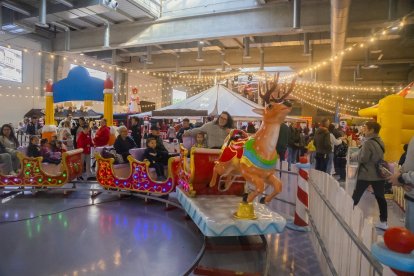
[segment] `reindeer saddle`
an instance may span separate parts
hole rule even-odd
[[[249,137],[245,132],[238,130],[232,130],[229,135],[226,139],[226,143],[223,145],[221,154],[218,161],[221,162],[227,162],[233,160],[233,158],[237,158],[240,162],[245,164],[249,166],[254,166],[261,169],[267,170],[274,169],[277,161],[277,154],[272,160],[268,160],[264,159],[257,154],[253,149],[253,145],[255,141],[254,137]]]
[[[248,139],[248,134],[243,131],[235,129],[229,133],[229,134],[226,139],[224,144],[222,147],[222,152],[218,160],[218,161],[222,162],[226,162],[231,160],[235,157],[237,157],[237,160],[241,158],[243,154],[243,149],[244,145],[249,138]]]

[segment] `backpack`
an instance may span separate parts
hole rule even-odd
[[[378,177],[379,177],[383,179],[387,179],[390,175],[392,175],[389,164],[385,160],[381,159],[377,161],[377,162],[375,165]],[[376,142],[384,153],[385,153],[385,150],[379,142],[375,139],[370,139]]]
[[[343,142],[342,144],[338,145],[335,149],[335,154],[338,158],[339,157],[343,158],[347,156],[348,148],[347,144]]]

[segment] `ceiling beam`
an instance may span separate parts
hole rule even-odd
[[[169,18],[165,19],[161,18],[156,21],[146,22],[138,22],[117,24],[112,28],[111,41],[111,46],[115,48],[143,46],[150,45],[215,39],[219,38],[249,36],[254,35],[266,35],[278,33],[283,34],[296,33],[291,28],[291,23],[289,19],[291,13],[289,5],[281,5],[277,9],[263,7],[245,10],[238,10],[227,12],[217,13],[191,17]],[[311,6],[305,6],[302,11],[310,16],[303,16],[303,21],[307,24],[302,27],[307,31],[312,32],[324,30],[329,30],[329,17],[330,5],[326,2],[322,2]],[[79,51],[97,50],[101,47],[101,38],[104,32],[103,27],[102,29],[77,32],[73,34],[72,43],[72,49]],[[58,35],[55,42],[57,52],[64,48],[59,44],[61,39]],[[315,18],[312,13],[316,10],[321,15]],[[255,25],[253,23],[245,18],[255,18]]]
[[[96,28],[101,26],[102,25],[104,24],[98,24],[84,17],[78,17],[80,18],[76,18],[79,20],[91,26],[91,27],[95,27]]]
[[[74,6],[70,1],[66,0],[54,0],[57,2],[61,4],[67,6],[65,7],[73,8]]]
[[[116,22],[101,15],[95,14],[91,15],[90,16],[99,20],[100,20],[106,24],[108,24],[112,25],[116,24]]]
[[[119,8],[117,8],[116,12],[126,18],[129,22],[133,22],[135,21],[134,17],[131,16],[131,15],[124,11]]]
[[[193,16],[169,18],[160,18],[156,21],[124,23],[113,25],[110,45],[114,48],[125,48],[158,44],[166,44],[191,41],[209,40],[225,38],[295,34],[302,33],[328,32],[330,28],[330,1],[319,1],[302,7],[301,29],[297,30],[292,29],[291,25],[292,11],[291,4],[287,2],[282,2],[270,7],[266,6],[259,6],[249,9],[236,10]],[[349,19],[349,31],[355,26],[363,26],[369,22],[375,22],[380,25],[387,20],[383,5],[378,5],[378,1],[382,2],[386,0],[368,0],[364,1],[353,1],[353,9],[370,10],[370,13],[357,13]],[[104,28],[95,30],[87,30],[73,33],[72,44],[74,51],[91,51],[100,49]],[[58,35],[55,40],[56,49],[57,53],[63,49],[62,37]],[[245,18],[254,18],[254,24],[249,20]]]
[[[32,13],[32,12],[25,8],[20,5],[7,1],[1,1],[0,4],[2,6],[9,9],[19,13],[26,16],[30,16]]]
[[[80,30],[84,28],[82,27],[77,25],[72,23],[73,22],[69,22],[65,20],[63,20],[59,22],[61,23],[68,26],[69,27],[75,30]]]
[[[238,46],[239,48],[243,48],[244,47],[243,43],[238,40],[240,39],[234,38],[233,39]]]

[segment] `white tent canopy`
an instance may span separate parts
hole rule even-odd
[[[221,85],[216,85],[208,89],[179,103],[158,109],[155,111],[181,109],[207,110],[209,116],[216,116],[220,114],[224,111],[227,111],[235,120],[246,121],[251,121],[260,120],[262,116],[251,111],[256,108],[263,108],[263,107],[249,100]],[[148,111],[147,116],[151,116]]]

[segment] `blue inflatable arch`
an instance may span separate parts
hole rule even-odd
[[[78,66],[71,69],[68,74],[67,78],[61,80],[53,84],[53,95],[55,103],[69,101],[82,101],[86,100],[97,101],[103,101],[104,99],[103,93],[104,87],[104,80],[93,77],[90,76],[86,68],[81,66]]]

